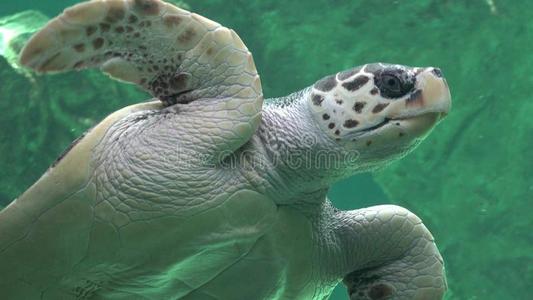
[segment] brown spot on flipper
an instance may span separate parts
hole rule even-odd
[[[372,113],[376,114],[377,113],[381,112],[382,111],[388,106],[389,106],[389,103],[381,103],[379,104],[378,104],[373,108]]]
[[[338,136],[339,134],[340,136],[340,130],[337,130],[333,133]]]
[[[100,25],[99,23],[100,31],[101,33],[105,33],[109,31],[111,27],[109,24],[105,23],[101,23]]]
[[[133,24],[137,22],[138,21],[138,17],[134,15],[130,15],[128,18],[128,23]]]
[[[86,35],[89,37],[97,31],[97,28],[94,26],[88,26],[86,29]]]
[[[346,120],[343,126],[346,128],[354,128],[360,123],[356,120],[350,119],[348,120]]]
[[[94,40],[93,40],[92,44],[94,49],[97,50],[101,48],[102,47],[104,43],[104,39],[102,38],[98,38]]]
[[[177,15],[165,15],[163,18],[163,22],[165,25],[166,26],[170,28],[174,27],[178,27],[182,22],[182,17],[181,17]]]
[[[181,34],[178,38],[178,42],[183,43],[187,43],[193,39],[195,37],[196,33],[193,28],[188,28],[186,31]]]
[[[379,94],[379,89],[377,88],[373,88],[370,92],[371,95],[375,95]]]
[[[392,286],[385,284],[381,283],[371,287],[368,292],[368,297],[372,300],[382,300],[386,299],[394,293],[394,289]]]
[[[334,129],[335,127],[335,123],[329,123],[328,128],[330,129]]]
[[[146,15],[158,15],[161,9],[160,5],[160,1],[154,0],[134,0],[134,9],[140,13]]]
[[[347,90],[353,92],[357,90],[363,86],[370,80],[369,77],[368,77],[364,75],[360,75],[351,81],[343,83],[342,86]]]
[[[110,23],[114,23],[122,20],[125,16],[125,11],[123,2],[119,1],[109,1],[108,3],[109,7],[108,12],[105,18],[105,21]]]
[[[179,73],[181,74],[177,74],[170,79],[169,82],[171,88],[177,91],[182,91],[186,89],[188,85],[188,81],[190,77],[190,75],[186,73]]]
[[[85,44],[81,43],[79,44],[77,44],[73,46],[74,50],[80,53],[84,52],[85,50]]]
[[[362,113],[362,111],[366,105],[366,102],[356,102],[353,108],[355,112],[360,113]]]

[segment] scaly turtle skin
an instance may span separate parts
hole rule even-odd
[[[446,289],[442,259],[428,230],[414,214],[400,207],[388,205],[349,211],[335,210],[325,196],[332,183],[358,172],[377,169],[411,151],[449,110],[451,102],[448,87],[438,68],[413,68],[397,65],[369,64],[330,76],[295,94],[263,103],[261,84],[250,53],[237,35],[221,25],[158,0],[95,0],[69,8],[33,37],[21,54],[21,63],[39,72],[58,72],[95,67],[117,79],[142,86],[157,99],[117,111],[87,133],[26,192],[0,213],[0,290],[6,299],[326,299],[339,281],[344,280],[351,299],[441,299]]]

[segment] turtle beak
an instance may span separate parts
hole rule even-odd
[[[443,76],[442,71],[437,68],[430,67],[416,70],[416,84],[414,89],[410,96],[403,101],[399,101],[392,104],[387,112],[387,119],[401,123],[406,132],[408,132],[413,136],[425,136],[433,127],[447,116],[451,108],[451,94],[447,83]]]
[[[439,120],[444,119],[448,114],[451,108],[451,94],[447,83],[441,70],[438,68],[429,67],[420,74],[418,76],[417,80],[420,86],[419,88],[422,92],[421,96],[423,103],[423,107],[420,108],[426,112],[433,112],[439,114]]]
[[[416,79],[416,85],[414,90],[404,103],[398,103],[394,104],[389,111],[389,119],[406,119],[431,113],[437,116],[437,121],[444,119],[448,114],[451,108],[451,94],[447,83],[441,70],[437,68],[429,67],[417,72]]]

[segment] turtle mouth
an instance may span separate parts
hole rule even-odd
[[[387,125],[392,122],[397,122],[398,126],[403,125],[400,123],[414,123],[422,121],[431,120],[435,120],[435,122],[439,121],[445,117],[447,113],[441,112],[427,112],[422,114],[413,116],[398,117],[394,118],[389,117],[385,117],[383,121],[373,126],[362,129],[356,132],[357,135],[363,135],[379,130]]]
[[[357,133],[361,134],[364,133],[370,132],[378,129],[386,125],[392,121],[394,120],[394,119],[386,117],[384,120],[376,125],[360,130]]]

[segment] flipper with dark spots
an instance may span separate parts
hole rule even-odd
[[[138,85],[168,106],[176,105],[176,109],[180,111],[180,121],[185,127],[189,124],[202,124],[188,130],[187,134],[192,137],[209,139],[213,149],[204,151],[216,154],[222,151],[231,151],[238,148],[248,141],[260,124],[263,98],[260,80],[251,54],[235,32],[201,16],[181,9],[159,0],[94,0],[73,6],[51,21],[31,39],[21,53],[20,63],[39,72],[61,72],[98,67],[113,78]]]
[[[261,88],[251,54],[241,40],[233,31],[203,17],[158,0],[94,0],[89,2],[82,3],[65,10],[63,14],[49,22],[46,27],[36,34],[22,51],[20,60],[22,64],[40,72],[60,72],[97,67],[115,79],[139,85],[156,97],[168,104],[192,102],[197,99],[214,97],[253,98],[257,113],[261,105]]]

